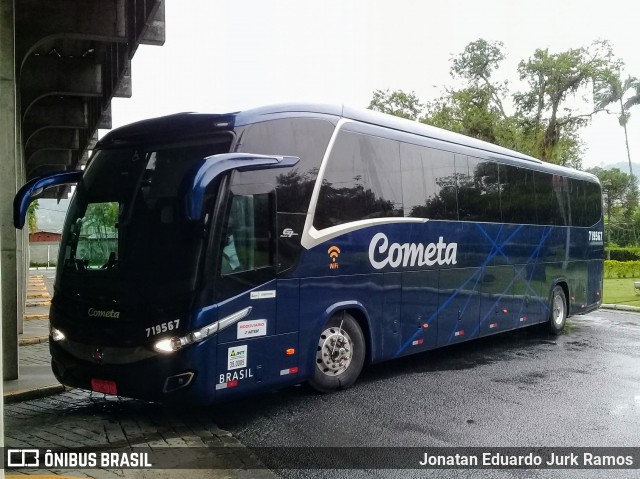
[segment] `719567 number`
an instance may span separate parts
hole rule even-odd
[[[147,337],[153,336],[169,331],[171,331],[178,328],[180,321],[179,319],[175,319],[177,320],[170,321],[156,325],[146,329],[146,333]]]

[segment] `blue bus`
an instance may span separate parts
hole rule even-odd
[[[85,170],[52,174],[32,180],[17,193],[14,208],[16,227],[22,227],[28,203],[47,187],[76,184],[64,228],[50,313],[50,349],[54,374],[62,384],[103,393],[156,401],[210,402],[307,381],[321,393],[350,387],[366,365],[544,322],[552,333],[561,332],[568,316],[592,311],[601,304],[603,265],[603,229],[601,187],[594,175],[550,164],[507,149],[433,127],[371,111],[320,105],[280,105],[227,114],[179,114],[143,121],[114,130],[98,142]]]

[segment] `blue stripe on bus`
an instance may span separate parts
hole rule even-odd
[[[553,226],[548,226],[544,228],[538,244],[529,257],[526,263],[519,268],[513,264],[503,250],[503,246],[513,239],[523,227],[523,225],[518,226],[511,234],[498,244],[498,241],[491,237],[481,225],[475,224],[478,228],[492,244],[492,249],[483,263],[462,285],[447,298],[427,320],[425,323],[430,325],[447,306],[456,298],[460,291],[470,282],[475,279],[473,290],[476,290],[479,279],[489,263],[498,253],[507,260],[508,264],[514,267],[514,276],[510,283],[502,294],[510,289],[517,278],[521,278],[527,290],[531,292],[536,301],[542,304],[546,313],[548,313],[549,308],[545,301],[539,297],[537,293],[523,273],[527,266],[538,259],[542,247],[553,231]],[[396,352],[395,356],[400,356],[424,331],[424,327],[416,331]],[[470,337],[475,336],[482,325],[490,315],[487,313],[478,324]],[[458,326],[455,325],[449,336],[449,343],[454,336]],[[495,238],[499,238],[503,230],[503,226],[501,226]],[[462,311],[463,313],[466,309],[472,297],[469,297]],[[500,297],[492,306],[489,311],[493,310],[500,299]]]

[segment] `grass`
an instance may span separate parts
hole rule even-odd
[[[640,307],[640,292],[636,292],[634,285],[634,281],[640,281],[640,278],[626,278],[622,279],[604,279],[603,303],[618,304],[636,306]]]

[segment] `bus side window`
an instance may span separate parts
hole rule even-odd
[[[362,220],[403,216],[403,211],[399,143],[395,141],[354,132],[341,131],[331,153],[322,183],[314,218],[314,225],[318,230],[355,221]]]
[[[435,219],[452,220],[458,220],[457,195],[453,153],[422,146],[403,143],[401,145],[402,174],[404,209],[405,216]]]
[[[502,218],[505,223],[514,223],[537,224],[538,222],[536,211],[535,193],[534,184],[534,172],[531,170],[500,164],[500,171],[501,195]]]
[[[600,186],[596,183],[584,181],[585,193],[585,224],[582,226],[591,226],[596,224],[601,219],[602,213],[602,195]]]

